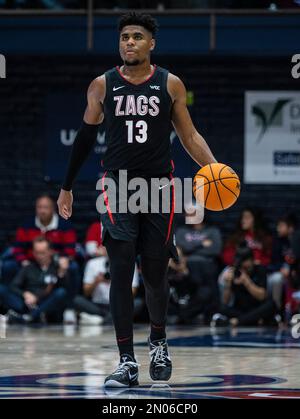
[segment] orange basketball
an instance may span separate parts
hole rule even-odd
[[[240,193],[240,181],[238,176],[232,168],[224,164],[218,163],[213,163],[205,166],[200,169],[195,176],[193,182],[193,192],[197,201],[207,209],[214,211],[221,211],[230,207],[235,203]]]

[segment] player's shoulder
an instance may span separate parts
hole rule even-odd
[[[91,82],[88,89],[89,92],[94,92],[102,96],[104,95],[105,97],[106,88],[109,78],[116,75],[117,70],[116,67],[112,67],[91,81]]]
[[[169,93],[173,100],[175,100],[178,96],[185,95],[185,91],[186,91],[184,84],[180,78],[176,75],[170,72],[168,74],[167,84],[167,88]]]
[[[100,101],[102,102],[106,94],[106,85],[105,74],[102,74],[91,81],[90,85],[89,85],[87,93],[89,98],[92,100]]]
[[[107,69],[103,74],[105,77],[116,74],[117,73],[119,68],[118,66],[114,66],[114,67]]]
[[[167,75],[168,79],[172,80],[176,80],[176,79],[180,80],[175,74],[171,73],[169,69],[165,67],[159,66],[161,65],[154,64],[155,68],[156,68],[156,72],[165,73]]]
[[[168,83],[169,83],[177,87],[179,86],[180,87],[184,86],[183,82],[182,81],[178,76],[170,72],[168,74]]]
[[[105,88],[106,81],[105,74],[106,73],[104,73],[99,76],[98,76],[92,80],[89,86],[89,89],[101,89]]]

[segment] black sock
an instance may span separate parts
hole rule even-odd
[[[150,341],[162,340],[162,339],[166,338],[166,333],[165,328],[167,316],[169,298],[169,285],[166,273],[168,267],[169,257],[167,254],[161,259],[154,259],[142,254],[141,257],[141,264],[145,290],[146,304],[148,309],[151,327]]]
[[[109,256],[110,264],[110,274],[111,278],[110,295],[110,305],[111,313],[116,333],[117,342],[121,358],[126,355],[134,361],[133,338],[133,305],[132,282],[135,266],[136,250],[134,241],[130,242],[114,239],[107,233],[105,244]]]
[[[117,340],[120,356],[120,362],[132,361],[136,362],[134,354],[133,345],[133,338],[132,336],[130,337],[118,337]],[[133,359],[128,359],[131,358]]]
[[[151,322],[151,327],[150,340],[151,342],[164,339],[166,336],[165,325],[161,326],[155,325],[152,323]]]

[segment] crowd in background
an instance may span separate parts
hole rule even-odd
[[[225,240],[219,227],[204,221],[197,224],[186,224],[184,219],[176,226],[176,242],[178,250],[178,260],[171,260],[167,274],[170,286],[169,324],[210,324],[214,326],[235,326],[259,325],[276,326],[283,323],[289,325],[300,308],[300,231],[297,226],[297,218],[292,214],[285,215],[277,220],[276,231],[270,233],[260,211],[254,208],[245,208],[241,213],[235,229]],[[69,221],[65,221],[57,215],[55,202],[46,194],[36,199],[35,214],[16,229],[15,241],[2,252],[0,262],[0,314],[5,315],[10,323],[43,323],[112,324],[109,305],[110,275],[106,250],[102,243],[100,221],[96,221],[88,227],[84,244],[78,243],[76,232]],[[132,285],[135,321],[142,322],[149,320],[144,298],[143,280],[137,258]]]

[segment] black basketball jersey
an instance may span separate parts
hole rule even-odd
[[[167,89],[168,70],[162,68],[154,65],[153,71],[149,78],[140,84],[136,85],[125,79],[118,66],[105,73],[106,81],[106,94],[104,102],[104,113],[106,125],[106,133],[107,149],[102,164],[105,170],[127,170],[138,174],[154,176],[171,172],[172,168],[170,145],[171,119],[171,111],[172,101]]]

